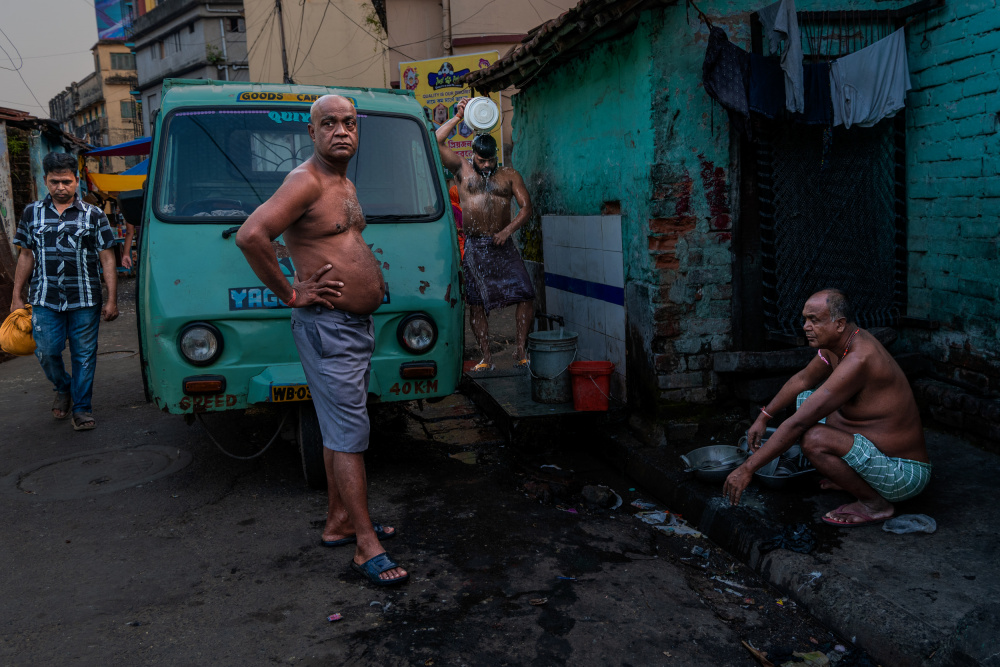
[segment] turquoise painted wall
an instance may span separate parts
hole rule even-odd
[[[626,265],[640,265],[650,195],[648,174],[653,152],[653,134],[650,110],[651,25],[644,23],[636,32],[637,39],[601,44],[582,57],[537,80],[528,93],[514,96],[513,134],[515,143],[514,166],[522,174],[530,192],[536,215],[525,231],[526,257],[540,260],[540,215],[598,215],[604,202],[621,202],[624,229],[623,236],[630,245],[623,250],[637,261],[626,261]]]
[[[905,342],[944,365],[943,370],[972,384],[1000,389],[1000,341],[998,337],[1000,274],[997,263],[1000,232],[1000,114],[1000,9],[995,1],[970,0],[962,2],[949,1],[946,7],[911,25],[907,39],[913,88],[908,98],[909,293],[909,314],[941,321],[941,329],[933,332],[906,331]]]

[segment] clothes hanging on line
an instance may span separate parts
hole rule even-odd
[[[774,57],[750,54],[749,85],[749,107],[751,111],[762,115],[769,119],[773,119],[780,115],[785,106],[784,74],[781,69],[779,59]]]
[[[785,86],[784,77],[777,58],[750,54],[749,107],[751,111],[770,119],[783,117]],[[830,65],[826,63],[804,65],[804,112],[790,114],[786,117],[793,122],[815,125],[833,125],[833,115],[830,94]]]
[[[748,98],[749,76],[749,54],[729,41],[725,31],[714,25],[710,30],[709,40],[703,65],[703,84],[706,92],[729,112],[730,121],[738,129],[745,132],[749,130],[749,105]]]
[[[791,114],[791,120],[804,124],[829,126],[833,124],[833,110],[831,97],[830,74],[831,67],[829,63],[818,63],[804,65],[804,92],[805,106],[803,114]]]
[[[787,41],[786,49],[781,57],[781,68],[785,75],[785,106],[788,111],[802,113],[805,109],[805,101],[803,75],[803,51],[794,0],[781,0],[758,11],[758,16],[762,24],[764,35],[768,40],[770,54],[775,54],[781,41]]]
[[[892,117],[905,106],[905,94],[911,88],[906,50],[904,29],[900,28],[891,35],[865,48],[837,59],[831,65],[829,84],[835,125],[870,127],[883,119]]]

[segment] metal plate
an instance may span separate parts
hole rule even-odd
[[[270,398],[271,402],[294,402],[311,400],[311,394],[307,385],[303,384],[297,384],[295,385],[272,385]]]

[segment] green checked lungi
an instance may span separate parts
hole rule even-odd
[[[901,458],[888,456],[878,449],[876,445],[861,434],[854,434],[854,443],[851,449],[842,459],[863,479],[884,498],[893,503],[911,498],[923,491],[930,479],[932,464]],[[805,391],[797,395],[796,408],[797,410],[813,392]],[[819,423],[825,423],[825,419]]]

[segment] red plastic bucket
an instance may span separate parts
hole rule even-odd
[[[572,379],[572,390],[574,409],[578,411],[607,411],[609,407],[610,385],[610,376],[614,371],[614,363],[607,361],[574,361],[569,365],[568,370]]]

